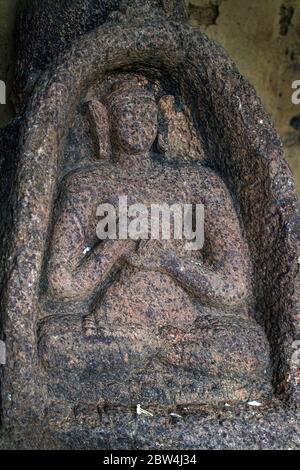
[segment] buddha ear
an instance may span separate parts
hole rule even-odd
[[[86,102],[87,115],[90,125],[90,127],[95,146],[96,156],[97,159],[101,159],[110,158],[111,154],[110,130],[108,113],[106,107],[99,101],[95,99]]]
[[[158,107],[159,112],[158,119],[159,123],[158,140],[158,148],[164,152],[168,152],[170,147],[169,142],[169,131],[170,125],[174,116],[174,106],[175,100],[174,96],[170,95],[165,95],[159,100]]]

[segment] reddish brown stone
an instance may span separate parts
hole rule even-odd
[[[222,49],[182,23],[170,21],[170,2],[165,14],[148,1],[137,15],[132,2],[122,2],[119,12],[112,14],[104,25],[84,36],[42,74],[29,98],[21,129],[18,159],[9,162],[12,130],[7,131],[4,142],[7,152],[2,168],[7,169],[8,181],[2,188],[12,188],[2,215],[7,225],[1,259],[3,274],[1,331],[6,343],[7,363],[2,369],[2,434],[11,446],[35,448],[121,448],[148,447],[150,442],[170,448],[235,447],[297,447],[296,413],[291,406],[283,419],[283,405],[299,403],[298,368],[291,359],[299,335],[299,260],[299,212],[291,175],[283,158],[281,142],[253,90],[240,75]],[[96,207],[103,202],[117,203],[121,195],[128,195],[128,203],[202,203],[205,207],[205,245],[200,252],[185,252],[182,241],[156,241],[110,240],[99,243],[96,237]],[[171,413],[184,415],[171,432],[157,430]],[[154,412],[153,422],[145,423],[134,413],[139,402]],[[246,404],[250,400],[262,401],[262,423],[258,423]],[[221,408],[230,441],[216,437]],[[129,437],[132,426],[140,429],[145,440]],[[275,445],[272,438],[275,421],[282,431]],[[201,418],[203,403],[208,407],[209,426]],[[230,416],[222,409],[226,401],[232,409]],[[250,443],[245,431],[258,435]],[[103,436],[97,440],[97,428]]]

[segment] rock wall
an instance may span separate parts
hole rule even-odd
[[[292,87],[293,81],[300,80],[300,2],[296,0],[257,0],[246,1],[234,0],[186,0],[191,24],[200,29],[224,46],[238,66],[242,74],[246,76],[256,89],[266,108],[271,115],[284,142],[287,159],[295,175],[298,192],[300,191],[300,105],[293,104],[291,98],[293,92]]]
[[[17,0],[0,0],[0,80],[4,81],[7,85],[7,95],[10,95],[10,86],[12,79],[13,70],[14,42],[14,34],[17,5]],[[0,127],[4,127],[14,115],[13,107],[8,97],[6,105],[0,105]]]

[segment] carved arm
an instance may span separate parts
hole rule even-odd
[[[54,227],[53,237],[51,245],[50,256],[48,264],[48,275],[49,291],[57,297],[64,299],[72,299],[81,300],[91,293],[94,289],[102,283],[108,275],[115,264],[136,242],[129,240],[122,241],[116,240],[108,240],[98,243],[91,247],[87,246],[85,230],[90,218],[94,206],[91,195],[85,192],[84,196],[85,200],[81,201],[84,206],[85,210],[77,211],[74,203],[71,199],[70,194],[64,194],[60,202],[60,212]]]
[[[204,262],[186,256],[178,257],[170,256],[163,259],[162,266],[174,279],[200,299],[205,304],[215,307],[225,307],[234,308],[243,302],[248,295],[250,282],[250,263],[247,246],[243,239],[238,218],[230,196],[225,186],[221,185],[218,189],[214,188],[206,198],[205,205],[205,228]]]

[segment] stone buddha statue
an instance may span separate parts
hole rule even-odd
[[[16,70],[15,97],[20,114],[1,134],[1,251],[0,338],[6,350],[0,376],[0,447],[20,449],[224,449],[299,448],[296,408],[300,400],[299,361],[295,360],[300,332],[299,261],[300,248],[299,205],[280,139],[255,91],[237,69],[223,48],[188,24],[183,0],[74,0],[70,2],[27,2],[20,23],[20,47]],[[176,208],[188,208],[188,234],[183,229],[187,221]],[[157,217],[153,225],[152,207],[161,207]],[[121,204],[126,200],[128,218],[123,218]]]
[[[131,405],[141,402],[161,405],[210,403],[256,399],[269,395],[270,387],[267,374],[269,357],[268,343],[262,329],[251,316],[249,304],[252,294],[251,263],[246,242],[231,194],[219,175],[203,163],[200,154],[198,161],[178,158],[156,158],[154,150],[159,130],[158,100],[150,86],[145,87],[135,76],[118,81],[101,101],[93,100],[87,104],[94,131],[104,149],[111,149],[106,158],[69,173],[62,181],[47,266],[48,297],[66,303],[87,305],[83,312],[73,308],[72,315],[59,314],[43,319],[39,329],[39,354],[45,371],[52,376],[52,394],[73,401],[92,401]],[[152,204],[184,204],[204,206],[204,246],[198,249],[187,250],[183,239],[98,239],[97,234],[97,208],[101,204],[118,205],[119,199],[126,196],[129,205],[142,204],[148,209]]]

